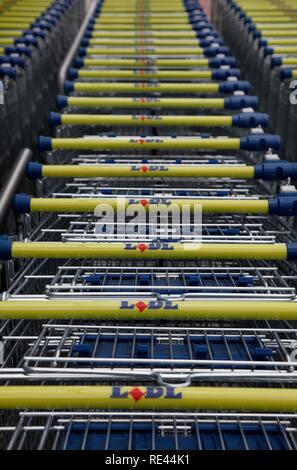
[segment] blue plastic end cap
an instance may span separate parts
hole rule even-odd
[[[254,24],[250,24],[248,27],[248,32],[252,32],[256,30],[256,26]]]
[[[84,38],[83,40],[82,38],[81,45],[81,46],[85,48],[89,46],[89,42],[90,42],[88,38]]]
[[[42,164],[41,164],[37,162],[29,162],[28,166],[27,164],[26,174],[28,179],[33,180],[42,178]]]
[[[232,117],[232,124],[235,126],[242,128],[251,128],[259,126],[266,127],[268,126],[269,122],[269,118],[268,114],[262,113],[241,113]]]
[[[82,47],[81,47],[78,49],[78,53],[79,57],[82,57],[86,55],[86,48]]]
[[[260,135],[251,135],[244,137],[240,138],[240,149],[244,150],[255,151],[266,151],[270,149],[276,150],[280,150],[281,141],[280,137],[276,135],[264,134]]]
[[[273,56],[271,59],[271,67],[275,67],[283,65],[282,64],[282,57],[280,56]]]
[[[92,38],[92,31],[91,31],[87,29],[87,30],[84,35],[84,39],[88,39],[88,40]]]
[[[222,69],[214,70],[212,73],[212,78],[216,80],[224,80],[229,77],[235,77],[239,78],[240,76],[240,70],[238,69],[233,69],[229,68],[231,69]]]
[[[223,65],[235,66],[236,65],[236,61],[234,57],[215,57],[209,59],[209,66],[212,68],[218,68],[222,66]]]
[[[281,80],[290,79],[292,78],[292,69],[288,68],[283,68],[285,69],[280,70],[280,76]]]
[[[241,91],[248,92],[250,89],[250,83],[247,81],[225,81],[227,82],[220,83],[219,86],[219,91],[222,93],[233,93],[236,91]]]
[[[62,124],[62,115],[59,113],[54,112],[50,112],[49,117],[49,124],[53,127],[58,126]]]
[[[74,62],[74,66],[77,68],[80,68],[84,66],[84,60],[80,58],[76,58]]]
[[[258,104],[258,98],[255,96],[250,96],[247,95],[243,96],[233,96],[225,98],[224,103],[226,109],[240,109],[248,107],[257,108]]]
[[[12,259],[12,242],[7,236],[3,235],[1,236],[0,237],[0,260],[8,260]]]
[[[277,215],[282,216],[297,216],[297,193],[289,193],[286,195],[280,195],[276,197],[271,198],[268,200],[269,206],[269,214]]]
[[[52,138],[50,137],[43,136],[39,136],[38,141],[38,149],[42,152],[48,151],[52,150]]]
[[[297,163],[291,162],[284,160],[274,160],[270,161],[266,161],[260,164],[256,164],[254,167],[254,176],[256,179],[269,180],[279,180],[277,181],[283,180],[287,178],[291,178],[296,179],[297,177]]]
[[[30,210],[31,196],[30,196],[26,194],[18,194],[14,196],[13,203],[13,208],[16,214],[23,214],[30,213]]]
[[[56,104],[59,109],[62,109],[68,106],[68,97],[63,95],[58,95],[56,99]]]
[[[0,66],[0,77],[3,78],[5,76],[10,77],[8,78],[16,79],[17,75],[17,72],[15,68],[11,67]]]
[[[267,39],[263,39],[263,38],[259,40],[259,46],[262,47],[267,46],[268,42]]]
[[[253,29],[255,28],[250,27],[249,30],[250,33],[253,33],[253,38],[256,39],[261,38],[262,34],[261,31],[257,30]]]
[[[71,68],[68,73],[68,78],[71,80],[77,79],[79,77],[79,73],[77,69],[75,68]]]
[[[64,85],[64,89],[66,93],[69,93],[74,91],[74,86],[73,82],[69,81],[65,81]]]
[[[274,48],[270,47],[271,46],[268,46],[264,47],[264,54],[265,56],[274,54]]]
[[[287,243],[287,260],[292,261],[297,261],[297,243]]]

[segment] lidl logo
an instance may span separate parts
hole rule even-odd
[[[132,310],[136,309],[140,313],[146,310],[157,310],[161,309],[166,310],[178,310],[178,304],[174,302],[170,301],[149,301],[147,302],[142,300],[135,303],[135,302],[126,301],[122,301],[120,305],[120,309],[128,310]]]
[[[168,171],[168,167],[163,165],[147,165],[143,164],[145,165],[132,165],[131,167],[131,171],[139,171],[143,173],[145,173],[149,171],[151,172],[158,171]]]
[[[139,387],[134,387],[129,390],[123,390],[123,387],[118,386],[114,386],[112,389],[111,399],[127,399],[132,398],[135,403],[139,402],[140,400],[147,399],[182,399],[182,392],[176,392],[176,389],[173,387],[148,387],[140,389]]]
[[[170,205],[171,203],[171,201],[169,199],[153,197],[154,198],[146,199],[140,199],[142,200],[132,198],[128,200],[128,204],[139,204],[144,207],[148,206],[149,204],[160,205]]]
[[[124,246],[124,250],[129,251],[138,251],[142,253],[149,251],[154,251],[158,250],[165,251],[174,251],[174,246],[171,244],[165,242],[155,241],[151,243],[125,243]]]

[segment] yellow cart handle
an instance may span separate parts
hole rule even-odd
[[[297,321],[297,301],[270,301],[222,300],[221,298],[218,305],[218,300],[178,300],[174,301],[168,300],[162,301],[143,298],[141,299],[121,299],[113,300],[109,299],[83,300],[58,300],[52,301],[46,300],[4,301],[0,302],[0,320],[18,320],[22,319],[29,320],[33,319],[37,320],[56,319],[62,320],[77,319],[133,321],[176,320],[184,321],[201,320],[264,320]]]
[[[152,71],[143,69],[137,70],[110,70],[72,69],[71,72],[72,72],[71,77],[72,79],[81,78],[85,79],[86,78],[99,78],[97,79],[107,78],[132,79],[136,80],[145,79],[156,79],[160,80],[165,79],[182,79],[186,80],[199,79],[211,79],[213,75],[213,71],[211,69],[201,70],[195,70],[181,71],[177,70],[171,71],[166,71],[160,70]]]
[[[109,93],[130,93],[135,94],[158,93],[179,93],[183,94],[196,93],[208,93],[219,92],[219,83],[157,83],[141,81],[143,82],[129,83],[121,82],[123,83],[85,82],[66,82],[65,87],[66,92],[72,92]],[[122,98],[115,98],[115,100],[122,100]]]
[[[209,59],[205,58],[197,59],[136,59],[97,59],[83,58],[85,59],[80,59],[82,64],[87,67],[96,67],[100,66],[109,67],[148,67],[154,66],[163,67],[194,67],[209,66]]]
[[[215,138],[185,137],[176,138],[172,137],[123,137],[118,137],[70,138],[57,138],[39,137],[39,148],[43,151],[56,149],[65,150],[155,150],[195,150],[210,149],[233,150],[237,150],[241,148],[241,138],[231,138],[219,137]]]
[[[204,55],[204,49],[200,47],[171,47],[173,48],[165,47],[143,47],[130,47],[125,48],[117,47],[119,48],[112,47],[108,48],[100,47],[86,47],[86,54],[92,56],[101,55],[108,56],[112,55],[121,56],[144,56],[148,55],[183,56],[187,55],[194,56]]]
[[[224,115],[212,116],[197,116],[175,115],[174,116],[160,115],[119,115],[105,114],[99,115],[84,114],[86,115],[76,114],[62,114],[52,113],[50,117],[52,125],[74,125],[105,126],[152,126],[156,127],[161,126],[181,126],[204,127],[229,127],[233,125],[233,116]]]
[[[169,177],[190,178],[221,178],[252,179],[255,175],[255,171],[253,166],[221,165],[216,164],[212,165],[188,165],[184,164],[172,165],[168,165],[164,164],[160,165],[153,164],[153,165],[146,164],[126,165],[122,164],[112,165],[42,165],[34,163],[28,167],[28,176],[33,179],[45,177],[56,178],[85,178],[108,177],[138,177],[143,178],[160,177],[165,178]]]
[[[170,208],[175,207],[181,208],[187,205],[192,212],[196,206],[201,206],[202,213],[233,213],[244,214],[248,213],[261,214],[269,214],[269,205],[268,200],[242,199],[181,199],[159,198],[153,198],[149,199],[145,198],[86,198],[34,198],[24,195],[20,195],[15,197],[15,207],[25,200],[26,206],[22,205],[23,213],[30,212],[77,212],[81,213],[90,212],[94,212],[97,207],[104,204],[110,205],[114,210],[126,208],[133,205],[147,209],[151,206],[164,207]]]
[[[69,242],[65,243],[61,242],[12,242],[6,239],[0,241],[0,257],[7,259],[15,259],[19,258],[30,259],[60,258],[69,259],[78,259],[82,258],[95,259],[101,258],[106,259],[113,259],[117,258],[130,259],[206,259],[211,260],[215,259],[230,260],[238,259],[243,260],[291,260],[291,253],[295,261],[294,252],[289,251],[286,243],[263,244],[205,243],[160,242],[158,241],[145,243],[141,242]]]
[[[0,409],[73,409],[146,410],[208,410],[261,412],[265,411],[276,412],[297,412],[297,390],[286,388],[222,387],[152,387],[146,387],[137,385],[123,386],[67,386],[63,385],[55,386],[12,386],[0,386]]]
[[[67,107],[96,108],[100,109],[105,108],[116,108],[155,109],[153,108],[162,109],[221,109],[225,107],[225,98],[179,98],[137,97],[133,98],[101,97],[74,97],[70,96],[66,98],[66,103]],[[205,93],[218,92],[218,84],[213,84],[205,87]],[[64,96],[62,101],[65,101]]]

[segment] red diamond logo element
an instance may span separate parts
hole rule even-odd
[[[142,253],[148,249],[148,245],[144,243],[141,243],[137,245],[137,247],[141,253]]]
[[[145,116],[143,115],[141,115],[140,118],[141,121],[144,121],[145,120]]]
[[[145,394],[145,392],[142,392],[138,387],[134,387],[129,393],[129,395],[133,398],[135,402],[139,401]]]
[[[139,143],[142,144],[146,143],[145,142],[145,140],[143,139],[139,139]]]
[[[149,167],[145,165],[144,165],[140,167],[140,170],[145,173],[149,170]]]
[[[148,306],[148,304],[144,303],[146,302],[141,301],[137,303],[136,302],[135,306],[139,311],[140,313],[145,310]]]
[[[148,205],[149,203],[149,201],[145,199],[143,199],[139,201],[142,206],[144,207]]]

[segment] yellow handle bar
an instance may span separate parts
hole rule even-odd
[[[95,67],[99,66],[110,67],[142,67],[146,66],[171,67],[195,67],[208,66],[210,61],[206,58],[196,59],[160,59],[155,59],[83,59],[84,66],[88,67],[91,66]]]
[[[139,80],[140,79],[166,79],[170,78],[175,79],[208,79],[212,78],[212,70],[179,71],[174,70],[174,71],[148,71],[144,69],[131,71],[127,70],[99,70],[81,69],[77,71],[79,78],[119,78]]]
[[[73,199],[71,198],[31,198],[30,205],[31,212],[77,212],[81,213],[90,212],[94,212],[99,205],[109,205],[115,210],[118,208],[123,209],[123,203],[126,208],[132,204],[137,207],[141,206],[147,209],[152,205],[158,208],[168,208],[177,207],[181,208],[187,205],[193,211],[195,206],[201,206],[202,213],[233,213],[244,214],[248,213],[261,214],[267,214],[269,211],[269,205],[268,200],[242,199],[173,199],[167,198],[158,200],[158,202],[154,202],[154,197],[152,200],[144,198],[113,198],[86,198],[88,199],[78,198]]]
[[[130,31],[114,31],[112,32],[104,31],[104,27],[99,29],[94,29],[92,32],[92,36],[95,38],[144,38],[148,37],[159,38],[170,38],[179,39],[192,38],[196,38],[194,31],[158,31],[147,29],[144,31],[137,29]]]
[[[0,409],[82,409],[87,410],[91,409],[148,410],[216,410],[235,411],[233,410],[248,411],[295,412],[297,408],[297,390],[286,388],[221,387],[160,387],[146,387],[137,385],[123,386],[67,386],[63,385],[39,386],[0,386]]]
[[[121,93],[179,93],[185,94],[190,93],[219,93],[219,84],[215,83],[156,83],[150,82],[122,83],[98,83],[74,82],[73,87],[74,91],[79,92],[102,93],[112,92]],[[115,99],[121,99],[120,97]]]
[[[101,109],[104,108],[131,108],[152,109],[156,108],[160,109],[219,109],[224,108],[224,98],[147,98],[143,97],[139,98],[115,98],[111,97],[106,98],[94,97],[75,97],[69,96],[67,104],[68,107],[97,108]],[[210,84],[209,87],[205,85],[205,93],[216,93],[218,90],[218,84]],[[214,91],[210,91],[213,87]]]
[[[183,137],[179,138],[165,137],[132,137],[118,137],[64,138],[55,138],[51,139],[51,149],[72,150],[119,150],[123,149],[136,150],[191,150],[214,149],[236,150],[240,148],[240,138],[231,138],[219,137],[215,138]]]
[[[264,300],[260,301],[232,300],[206,300],[191,300],[155,301],[146,297],[142,299],[119,299],[115,300],[107,299],[85,300],[72,299],[51,301],[47,300],[4,301],[0,302],[0,319],[4,320],[37,319],[41,320],[52,319],[64,320],[68,319],[115,320],[123,321],[166,320],[179,320],[183,321],[194,320],[266,320],[297,321],[297,301],[270,301]]]
[[[155,115],[114,115],[110,114],[104,115],[94,115],[64,114],[61,117],[61,124],[66,125],[117,126],[195,126],[199,127],[222,126],[232,126],[232,116],[185,116],[181,115],[177,116]]]
[[[137,47],[117,47],[119,48],[111,47],[107,48],[101,47],[87,47],[86,50],[87,55],[95,56],[98,55],[104,55],[111,56],[109,55],[126,56],[133,56],[156,55],[165,55],[181,56],[188,55],[195,56],[204,54],[204,50],[200,47],[170,47],[152,47],[141,46]]]
[[[43,177],[60,178],[82,178],[111,177],[132,177],[149,178],[153,177],[206,178],[225,178],[248,179],[254,178],[254,166],[218,165],[187,165],[183,164],[175,165],[127,165],[116,165],[42,165],[41,169]]]
[[[271,46],[282,46],[284,45],[289,46],[293,46],[297,44],[297,38],[269,38],[268,40],[268,44]]]
[[[116,47],[123,46],[143,47],[152,46],[176,46],[180,47],[185,46],[190,46],[194,47],[198,45],[197,39],[166,39],[144,38],[137,38],[125,39],[121,38],[117,39],[113,38],[98,38],[94,38],[89,40],[90,45],[93,46],[99,45],[100,46],[112,46]]]
[[[297,54],[297,46],[282,46],[278,45],[273,47],[274,53],[279,54]]]
[[[141,259],[215,259],[232,260],[236,259],[247,260],[287,260],[287,246],[285,243],[265,244],[248,244],[200,243],[170,243],[154,242],[150,243],[94,242],[69,242],[65,243],[61,242],[12,242],[12,258],[38,259],[51,258],[49,259],[62,258],[67,259],[71,258],[78,259],[82,258],[95,259],[99,258],[110,259],[119,258],[130,259],[134,258]]]

